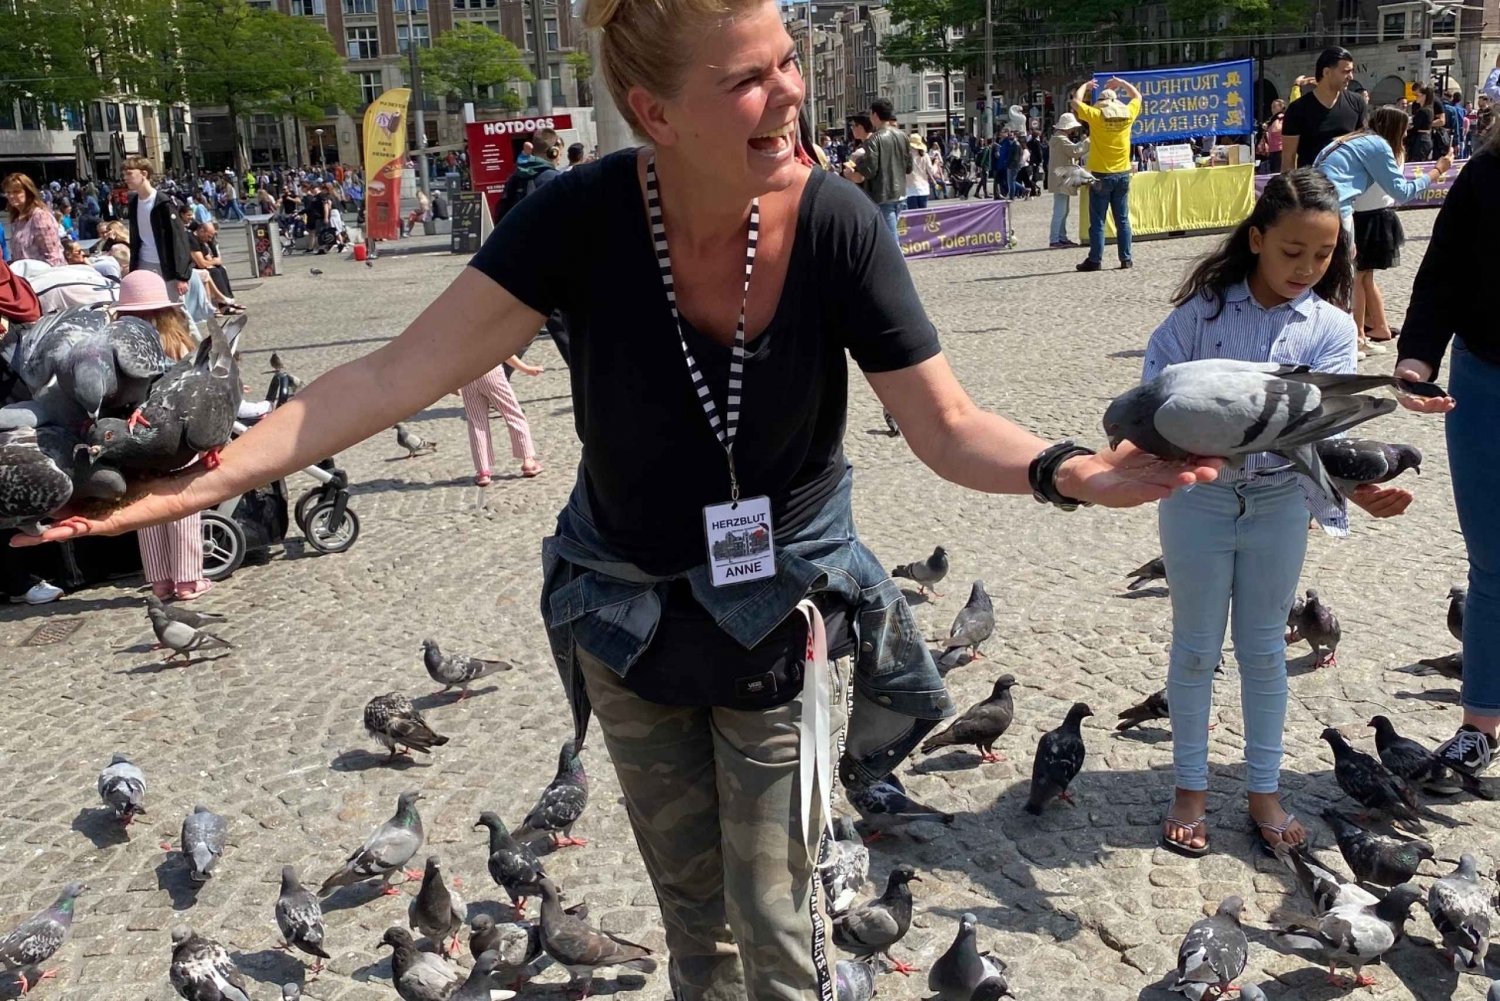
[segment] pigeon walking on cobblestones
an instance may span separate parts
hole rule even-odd
[[[970,1001],[999,1001],[1003,998],[1013,998],[1017,997],[1009,989],[1008,982],[1004,976],[995,976],[987,979],[977,986],[971,996]]]
[[[581,757],[581,743],[572,737],[562,744],[555,777],[542,793],[533,809],[511,835],[517,842],[526,843],[536,836],[545,834],[551,837],[554,847],[581,846],[587,845],[587,839],[572,837],[571,830],[583,813],[588,801],[588,779]]]
[[[221,614],[207,612],[176,603],[168,605],[155,595],[146,595],[145,604],[148,609],[159,609],[168,620],[186,625],[195,629],[202,629],[208,626],[227,623],[227,617]]]
[[[1150,695],[1143,701],[1120,712],[1115,729],[1120,732],[1157,720],[1170,718],[1166,689],[1164,688]]]
[[[570,986],[582,988],[583,997],[588,997],[593,972],[597,969],[618,966],[650,974],[655,971],[657,964],[650,949],[608,932],[591,928],[585,919],[568,913],[563,909],[557,887],[551,880],[543,877],[539,886],[542,899],[540,924],[543,947],[548,956],[569,971]]]
[[[1192,1001],[1201,1001],[1210,990],[1215,992],[1214,997],[1222,997],[1233,988],[1233,981],[1244,973],[1247,963],[1249,945],[1240,923],[1244,904],[1239,896],[1229,896],[1222,901],[1214,915],[1199,920],[1190,927],[1179,948],[1177,966],[1177,979],[1170,989],[1183,994]]]
[[[1029,798],[1025,806],[1026,812],[1039,816],[1047,802],[1054,798],[1074,802],[1066,789],[1082,768],[1087,751],[1081,734],[1081,720],[1094,714],[1085,703],[1074,703],[1060,726],[1042,736],[1038,743],[1034,759]]]
[[[214,869],[225,850],[228,822],[226,818],[211,811],[205,806],[196,805],[193,812],[184,817],[181,832],[181,852],[189,862],[191,880],[200,883],[205,882],[212,877]]]
[[[408,697],[397,692],[390,692],[371,699],[364,708],[363,719],[365,728],[370,735],[390,751],[390,761],[411,750],[430,753],[432,747],[445,745],[450,738],[439,734],[429,726],[420,711],[416,710]]]
[[[493,974],[495,982],[517,990],[553,962],[543,951],[539,924],[534,922],[497,924],[494,918],[487,914],[479,914],[472,921],[469,942],[471,954],[476,958],[487,953],[497,956],[497,963]]]
[[[992,636],[995,624],[993,605],[982,580],[977,580],[973,583],[969,599],[954,620],[943,651],[938,661],[940,671],[945,672],[958,664],[959,658],[965,650],[971,651],[971,661],[983,658],[979,647]]]
[[[930,591],[934,597],[941,599],[942,595],[935,591],[935,586],[945,578],[949,570],[949,559],[943,546],[937,546],[929,557],[924,560],[901,565],[891,570],[891,577],[911,580],[918,585],[919,593],[925,594]]]
[[[827,908],[830,914],[841,914],[852,904],[856,893],[864,884],[868,876],[870,857],[869,849],[861,840],[851,819],[838,815],[832,822],[833,837],[824,841],[823,857],[818,864],[819,873],[826,894]]]
[[[207,998],[216,1001],[250,1001],[249,984],[223,946],[211,939],[198,935],[189,926],[179,925],[171,929],[172,957],[169,969],[169,979],[176,992],[187,1001],[202,1001]]]
[[[1370,755],[1352,748],[1336,728],[1328,727],[1321,732],[1322,739],[1329,743],[1335,759],[1334,774],[1337,783],[1344,792],[1368,810],[1384,813],[1420,831],[1425,830],[1418,815],[1418,805],[1415,795],[1405,781],[1389,772],[1383,765]]]
[[[935,809],[910,797],[899,777],[893,773],[869,785],[861,785],[845,777],[844,782],[847,799],[871,833],[865,838],[866,844],[871,843],[890,833],[894,833],[914,822],[925,821],[951,826],[955,819],[954,814]]]
[[[1441,795],[1451,795],[1463,790],[1484,799],[1494,798],[1479,778],[1452,768],[1433,752],[1416,741],[1400,735],[1385,715],[1375,715],[1368,725],[1376,730],[1375,738],[1380,761],[1392,773],[1430,793]]]
[[[444,960],[431,953],[419,951],[411,934],[405,928],[391,927],[381,936],[380,947],[392,947],[392,981],[402,1001],[446,1001],[457,991],[460,982],[458,972]]]
[[[1305,845],[1288,846],[1284,845],[1277,848],[1277,855],[1288,865],[1297,881],[1299,891],[1312,905],[1312,915],[1321,916],[1340,907],[1352,905],[1365,906],[1377,902],[1377,897],[1356,884],[1345,881],[1335,872],[1325,867],[1312,855]]]
[[[129,826],[136,816],[146,814],[145,802],[146,786],[144,774],[125,754],[116,752],[106,767],[100,772],[97,782],[98,793],[102,801],[113,813],[115,819],[123,826]]]
[[[1389,887],[1404,883],[1417,873],[1422,860],[1434,858],[1434,847],[1427,842],[1411,839],[1396,839],[1373,834],[1358,825],[1337,809],[1327,809],[1321,814],[1335,837],[1341,854],[1359,882]]]
[[[1467,588],[1456,585],[1449,590],[1449,604],[1446,619],[1447,628],[1454,639],[1462,643],[1463,635],[1464,612],[1467,595]],[[1417,662],[1430,670],[1418,673],[1429,673],[1433,670],[1455,680],[1462,681],[1462,650],[1436,658],[1425,658]]]
[[[289,865],[283,867],[281,874],[281,887],[274,911],[277,924],[288,949],[293,948],[316,958],[311,972],[314,977],[323,970],[323,960],[332,958],[325,947],[326,925],[318,897],[303,886],[294,867]]]
[[[147,607],[147,613],[154,633],[160,646],[171,651],[165,659],[170,662],[180,656],[191,661],[191,655],[196,652],[215,649],[232,649],[233,645],[215,634],[169,618],[163,608]]]
[[[1429,888],[1427,903],[1428,914],[1441,937],[1445,951],[1455,971],[1482,969],[1488,950],[1490,932],[1494,918],[1489,891],[1478,878],[1476,857],[1466,853],[1461,856],[1456,871],[1435,881]]]
[[[883,418],[886,425],[888,437],[901,437],[901,432],[899,426],[893,414],[887,409],[883,408]]]
[[[460,954],[459,932],[464,926],[468,908],[457,892],[449,888],[444,880],[441,865],[437,856],[428,856],[422,882],[417,894],[411,901],[408,908],[409,927],[422,933],[451,956]]]
[[[835,966],[835,1001],[870,1001],[876,994],[876,974],[872,964],[862,961],[838,960]]]
[[[1167,581],[1167,574],[1164,562],[1164,557],[1158,556],[1125,575],[1133,579],[1127,584],[1127,590],[1134,591],[1148,583],[1157,580]]]
[[[1337,617],[1329,606],[1322,602],[1316,589],[1307,589],[1305,598],[1295,603],[1288,621],[1291,628],[1289,643],[1305,640],[1316,656],[1315,667],[1336,666],[1336,651],[1341,639],[1341,627]]]
[[[361,847],[349,855],[342,867],[327,878],[318,892],[325,895],[333,889],[377,877],[382,879],[382,895],[395,895],[401,891],[390,884],[390,878],[414,857],[424,841],[424,830],[416,805],[423,795],[416,791],[406,791],[399,796],[395,813],[371,833]],[[421,878],[422,872],[407,870],[404,874],[409,879]]]
[[[977,918],[972,912],[961,915],[957,935],[949,948],[931,967],[927,981],[928,990],[937,992],[938,1001],[968,1001],[979,984],[990,978],[1003,976],[1007,969],[1004,963],[986,953],[980,953],[977,943]]]
[[[1467,588],[1456,586],[1450,589],[1449,596],[1450,601],[1446,619],[1447,628],[1454,639],[1462,642],[1463,636],[1464,615],[1467,596]]]
[[[494,1001],[498,998],[508,999],[515,996],[513,991],[494,991],[500,960],[496,953],[488,952],[477,957],[464,982],[451,994],[447,996],[447,1001]]]
[[[913,906],[910,881],[922,881],[910,864],[900,863],[889,874],[885,891],[881,896],[857,905],[833,919],[832,938],[836,945],[862,959],[880,954],[891,963],[895,971],[906,975],[918,969],[890,956],[890,949],[904,938],[910,928]]]
[[[425,639],[423,643],[423,660],[425,668],[432,679],[443,686],[434,695],[445,694],[456,686],[461,688],[459,702],[468,697],[471,683],[498,672],[511,670],[514,666],[506,661],[487,660],[471,656],[465,653],[444,655],[435,639]]]
[[[955,722],[922,744],[922,753],[930,753],[943,747],[973,745],[984,762],[997,762],[1005,759],[993,751],[993,745],[1010,727],[1014,719],[1014,706],[1011,689],[1016,683],[1014,675],[1006,674],[996,679],[989,697],[972,706]]]
[[[0,939],[0,968],[22,968],[40,966],[53,956],[68,938],[73,920],[77,897],[89,888],[81,882],[73,882],[66,885],[53,903],[48,907],[34,914]],[[29,976],[25,978],[33,987],[38,980],[52,977],[56,971],[47,971],[35,977]]]
[[[55,975],[54,971],[44,974],[38,965],[27,965],[13,969],[0,970],[0,999],[10,1000],[23,997],[44,978]]]
[[[1333,973],[1337,967],[1352,967],[1355,976],[1353,986],[1375,986],[1376,980],[1363,975],[1362,969],[1379,961],[1404,935],[1404,925],[1412,905],[1422,898],[1420,891],[1409,883],[1395,887],[1375,905],[1341,907],[1320,917],[1275,913],[1272,920],[1286,927],[1273,933],[1273,939],[1292,952],[1329,969],[1329,983],[1342,987],[1350,986],[1347,982]]]
[[[487,811],[481,814],[474,828],[485,827],[489,830],[489,855],[487,863],[488,871],[496,885],[506,890],[513,908],[518,915],[524,915],[527,897],[540,895],[540,881],[547,876],[542,864],[530,850],[513,839],[499,816],[493,812]]]
[[[407,450],[408,455],[404,458],[410,459],[422,454],[429,454],[436,451],[438,447],[437,443],[425,439],[404,424],[398,423],[395,427],[398,445]]]

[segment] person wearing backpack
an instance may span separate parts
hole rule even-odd
[[[526,195],[559,176],[565,147],[555,130],[544,128],[536,132],[530,145],[533,150],[532,154],[518,159],[516,170],[507,181],[501,195],[496,220],[497,224]]]

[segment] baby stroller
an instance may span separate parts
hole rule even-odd
[[[227,578],[249,558],[261,562],[269,560],[269,547],[284,541],[289,527],[288,492],[284,479],[226,501],[201,514],[204,556],[203,575],[214,582]],[[308,545],[321,553],[341,553],[355,545],[361,528],[356,513],[349,507],[348,476],[329,458],[303,470],[319,484],[299,498],[291,512]],[[282,372],[274,375],[265,398],[278,407],[293,395],[291,378]],[[248,427],[236,421],[234,435],[244,434]]]
[[[281,215],[277,217],[281,243],[282,254],[289,257],[297,248],[298,243],[306,236],[306,228],[301,214]]]

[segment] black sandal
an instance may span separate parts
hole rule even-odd
[[[1164,829],[1159,834],[1159,846],[1167,850],[1186,858],[1201,858],[1210,853],[1210,846],[1206,836],[1204,846],[1198,847],[1170,838]],[[1200,827],[1204,827],[1206,835],[1206,814],[1189,823],[1173,818],[1169,813],[1163,817],[1162,825],[1163,829],[1168,822],[1188,828],[1190,841]]]

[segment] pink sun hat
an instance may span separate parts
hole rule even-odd
[[[129,272],[121,282],[117,302],[114,307],[117,313],[147,312],[180,306],[170,299],[165,282],[157,273],[142,269],[138,269]]]

